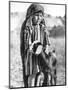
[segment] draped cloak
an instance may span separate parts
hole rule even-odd
[[[29,52],[29,49],[30,45],[34,42],[32,41],[38,40],[38,28],[40,32],[39,34],[41,35],[39,35],[41,44],[44,46],[42,47],[46,47],[46,46],[48,43],[48,38],[45,28],[45,24],[43,28],[40,24],[39,27],[39,29],[37,25],[35,26],[32,25],[32,20],[30,17],[27,21],[26,19],[22,25],[21,32],[21,36],[20,34],[21,38],[20,36],[21,40],[21,42],[20,47],[22,59],[23,64],[23,68],[25,75],[29,75],[37,73],[40,68],[40,63],[36,55],[33,54]]]

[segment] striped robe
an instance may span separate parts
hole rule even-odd
[[[23,33],[23,36],[21,38],[21,42],[22,42],[23,39],[23,43],[21,43],[21,55],[22,55],[22,53],[24,58],[21,58],[25,60],[24,61],[23,63],[25,64],[23,64],[25,68],[24,67],[25,70],[24,71],[25,75],[30,75],[34,74],[38,72],[39,65],[39,61],[37,57],[37,56],[29,52],[30,51],[26,48],[29,48],[30,44],[32,44],[35,40],[39,40],[41,43],[41,45],[42,43],[44,48],[48,43],[47,35],[45,31],[44,33],[44,29],[37,25],[36,26],[32,26],[31,20],[30,19],[23,25],[24,29],[23,27],[21,31],[21,36]],[[23,48],[23,52],[22,51]]]

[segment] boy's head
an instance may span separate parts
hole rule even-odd
[[[31,4],[28,9],[27,11],[26,18],[30,18],[28,17],[32,16],[32,21],[33,25],[37,25],[35,24],[40,23],[43,18],[44,14],[44,8],[39,4],[33,3],[35,4]]]
[[[34,14],[32,18],[32,24],[34,25],[41,24],[39,23],[43,20],[43,16],[42,12],[38,12]]]

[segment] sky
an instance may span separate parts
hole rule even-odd
[[[41,4],[44,8],[44,12],[53,16],[64,16],[65,14],[65,5],[57,5],[45,4]],[[30,3],[21,3],[11,2],[10,6],[11,10],[11,12],[26,12],[28,7],[32,4]]]

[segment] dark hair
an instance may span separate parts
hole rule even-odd
[[[27,10],[26,17],[27,18],[31,17],[29,16],[36,14],[34,13],[42,12],[43,16],[44,14],[44,8],[39,4],[38,4],[35,3],[31,4]]]

